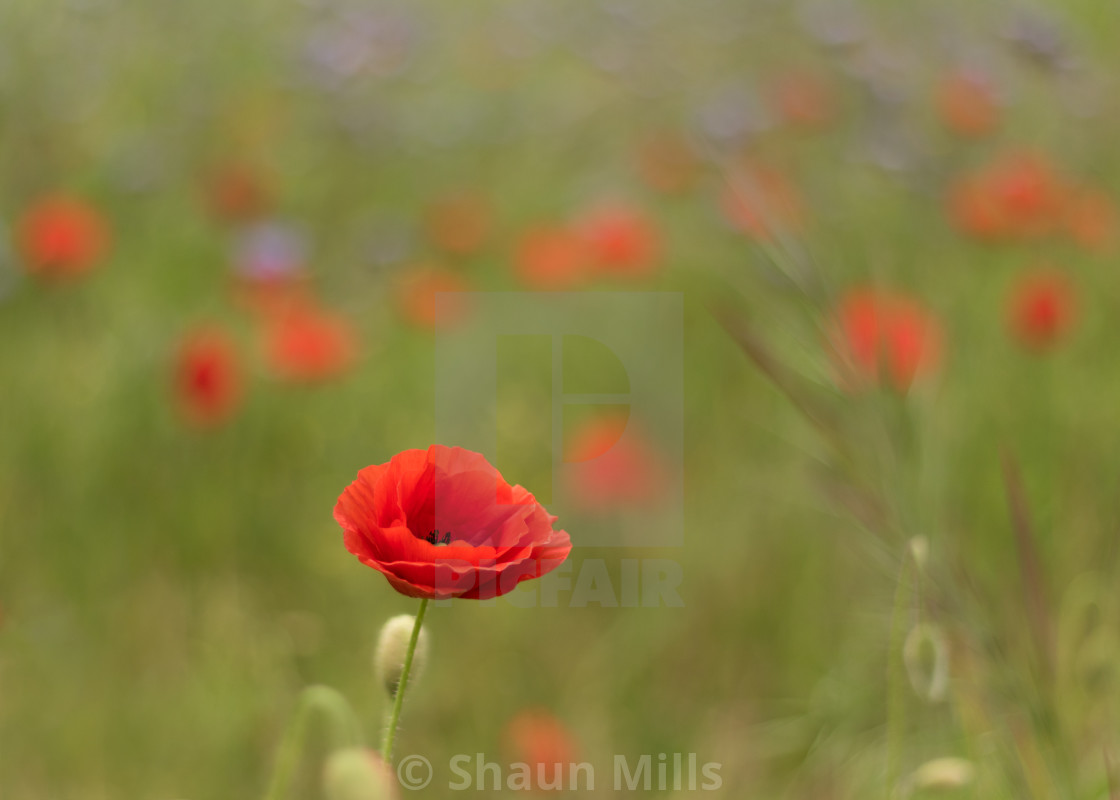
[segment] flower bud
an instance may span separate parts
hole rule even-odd
[[[929,541],[924,535],[919,535],[911,538],[909,545],[911,555],[919,571],[924,571],[929,557]]]
[[[901,788],[900,794],[905,797],[924,790],[947,790],[961,788],[972,783],[975,777],[975,767],[969,760],[953,757],[943,757],[926,762],[915,770],[906,780]]]
[[[912,628],[903,645],[903,661],[912,687],[919,696],[930,702],[938,702],[945,699],[949,688],[950,670],[948,640],[938,625],[931,623],[919,623]]]
[[[350,747],[335,751],[328,758],[324,769],[323,780],[324,796],[329,800],[394,800],[397,796],[391,771],[375,752],[359,747]]]
[[[374,668],[377,679],[385,688],[390,697],[395,697],[399,685],[407,652],[415,621],[415,617],[406,614],[394,617],[386,622],[380,633],[374,656]],[[412,661],[409,678],[410,682],[415,680],[421,671],[426,660],[427,650],[427,632],[421,629]]]

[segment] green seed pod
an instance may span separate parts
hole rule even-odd
[[[385,688],[390,697],[395,697],[400,681],[405,659],[416,618],[407,614],[394,617],[386,622],[380,633],[374,655],[374,667],[376,678]],[[410,683],[417,679],[426,661],[427,651],[427,632],[421,629],[412,662],[409,677]]]
[[[976,770],[972,763],[964,759],[952,757],[945,757],[928,761],[916,769],[899,787],[898,796],[907,797],[925,790],[950,790],[965,787],[974,782]]]
[[[929,558],[929,541],[925,536],[919,535],[911,538],[909,545],[910,553],[919,572],[924,572]]]
[[[930,702],[939,702],[945,699],[948,693],[950,676],[949,649],[948,640],[939,626],[933,623],[919,623],[911,629],[904,643],[903,650],[903,661],[912,687],[919,696]]]
[[[323,791],[327,800],[392,800],[397,797],[391,772],[375,752],[359,747],[350,747],[335,751],[327,759],[323,775]]]

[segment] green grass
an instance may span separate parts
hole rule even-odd
[[[24,277],[0,304],[0,799],[263,797],[285,727],[305,686],[325,683],[349,697],[373,746],[387,703],[373,677],[370,651],[383,620],[416,607],[345,551],[331,508],[358,469],[434,439],[434,337],[402,322],[392,290],[399,271],[416,262],[449,262],[482,291],[516,290],[509,253],[525,225],[565,219],[600,196],[634,198],[656,217],[666,243],[663,272],[652,282],[607,287],[684,293],[684,546],[660,549],[583,547],[574,528],[573,576],[585,559],[604,558],[617,587],[625,558],[668,558],[681,564],[683,608],[557,607],[458,602],[428,610],[431,660],[410,694],[395,752],[425,754],[437,767],[436,782],[416,797],[445,797],[450,756],[478,752],[507,763],[503,727],[522,708],[548,707],[573,731],[605,797],[613,754],[691,753],[723,765],[721,797],[884,798],[925,762],[949,756],[971,761],[976,779],[939,797],[1107,798],[1120,704],[1116,537],[1120,382],[1114,368],[1120,288],[1113,256],[1090,255],[1065,244],[986,246],[963,240],[945,221],[941,194],[950,177],[1014,144],[1041,147],[1069,174],[1114,192],[1120,173],[1114,142],[1120,116],[1109,93],[1117,15],[1087,1],[1070,8],[1070,28],[1104,90],[1099,115],[1082,120],[1062,105],[1077,86],[1014,59],[991,33],[997,14],[959,9],[942,21],[869,3],[881,36],[903,55],[900,77],[912,100],[902,122],[921,156],[907,173],[889,174],[860,160],[871,110],[862,88],[836,65],[857,55],[811,44],[781,4],[633,5],[655,22],[628,25],[589,4],[533,4],[551,19],[528,57],[502,60],[492,42],[533,45],[516,4],[417,4],[417,46],[408,70],[387,78],[364,74],[331,91],[311,84],[299,63],[318,4],[10,3],[0,7],[0,214],[10,224],[41,191],[62,187],[89,197],[113,222],[113,253],[86,281],[55,287]],[[657,196],[639,182],[629,162],[635,138],[656,129],[685,129],[715,91],[791,63],[825,67],[839,87],[842,116],[819,135],[770,130],[752,142],[754,156],[784,165],[806,194],[811,224],[796,246],[811,254],[805,293],[791,288],[771,256],[720,221],[717,200],[732,157],[705,139],[696,186],[681,196]],[[318,295],[356,321],[365,354],[351,374],[324,386],[287,387],[263,374],[252,320],[228,298],[230,230],[208,218],[198,191],[205,167],[226,158],[256,163],[277,189],[277,216],[304,224],[313,240],[310,270]],[[823,343],[826,315],[843,287],[873,281],[914,292],[941,317],[948,336],[942,371],[904,398],[887,391],[851,396],[834,388]],[[171,380],[174,346],[194,322],[216,318],[237,335],[250,371],[247,400],[227,426],[200,433],[177,417]],[[927,25],[988,55],[1015,98],[996,137],[973,145],[949,139],[920,98],[953,55]],[[456,262],[417,235],[406,261],[384,265],[369,256],[376,223],[399,220],[414,228],[428,199],[455,185],[481,189],[494,205],[493,233],[484,252]],[[1027,355],[1004,333],[1003,298],[1015,275],[1043,260],[1072,273],[1082,296],[1080,322],[1070,341],[1043,359]],[[951,664],[947,699],[930,703],[914,692],[900,652],[918,622],[943,630]],[[1041,572],[1025,583],[1000,454],[1016,463]],[[818,420],[810,422],[735,342],[712,308],[745,325]],[[549,452],[516,447],[518,430],[506,420],[511,480],[546,494]],[[546,369],[500,375],[502,394],[537,436],[530,399],[545,391]],[[295,796],[316,797],[327,732],[313,724]],[[424,142],[425,120],[450,107],[469,133],[449,146]],[[618,41],[630,67],[611,74],[578,55]],[[929,543],[921,567],[909,554],[915,536]]]

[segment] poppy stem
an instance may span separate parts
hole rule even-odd
[[[386,724],[381,749],[381,757],[384,764],[391,765],[392,750],[411,668],[425,613],[429,600],[425,597],[420,603],[404,660],[392,708]]]
[[[279,800],[287,793],[300,760],[311,712],[318,711],[328,720],[334,749],[361,745],[360,726],[350,705],[340,693],[330,687],[315,685],[307,688],[301,693],[297,708],[290,721],[279,749],[275,767],[265,796],[266,800]]]

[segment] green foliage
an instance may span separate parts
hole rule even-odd
[[[324,683],[348,696],[374,742],[387,702],[369,664],[381,622],[416,607],[346,552],[330,510],[357,470],[433,440],[433,336],[403,320],[395,286],[408,265],[451,260],[419,233],[426,203],[448,187],[478,188],[494,205],[489,245],[453,264],[479,291],[521,290],[510,270],[517,237],[528,224],[560,220],[601,195],[640,199],[665,241],[662,271],[649,282],[606,287],[685,293],[685,539],[682,548],[580,549],[571,560],[605,559],[613,586],[623,583],[621,559],[668,558],[682,565],[681,608],[568,607],[461,602],[429,608],[430,659],[408,707],[395,752],[424,754],[440,769],[458,752],[509,760],[503,726],[524,707],[548,707],[569,726],[606,784],[613,754],[690,753],[722,765],[723,796],[766,798],[967,797],[1103,799],[1115,784],[1120,606],[1115,598],[1120,375],[1114,368],[1120,284],[1113,257],[1082,251],[1063,241],[992,246],[965,240],[947,224],[941,200],[951,177],[1012,145],[1041,147],[1069,174],[1112,190],[1120,173],[1111,69],[1120,18],[1104,4],[1072,3],[1070,29],[1089,67],[1055,74],[1008,54],[994,11],[877,8],[875,37],[905,53],[905,91],[922,96],[951,57],[925,24],[989,55],[1015,91],[1002,131],[982,143],[953,141],[918,100],[900,122],[920,151],[904,171],[876,169],[864,150],[878,129],[852,68],[860,51],[812,43],[783,3],[427,3],[392,6],[417,37],[404,61],[333,78],[306,61],[318,34],[347,17],[330,2],[8,1],[0,5],[0,204],[6,230],[41,192],[63,188],[89,198],[113,223],[112,255],[83,281],[55,287],[24,276],[14,256],[0,264],[0,798],[82,799],[260,797],[301,689]],[[355,321],[364,352],[355,370],[323,386],[289,387],[263,375],[255,327],[228,295],[231,231],[207,216],[199,187],[209,166],[247,160],[275,186],[277,214],[309,230],[315,291]],[[819,134],[770,129],[750,139],[750,157],[787,166],[807,195],[812,222],[800,237],[763,246],[729,229],[717,207],[736,148],[699,133],[697,182],[683,195],[656,195],[633,172],[633,144],[650,131],[695,129],[699,109],[720,93],[789,63],[815,65],[837,79],[841,116]],[[828,364],[827,318],[843,287],[874,282],[914,292],[936,312],[946,331],[944,368],[909,392],[841,393]],[[172,360],[182,333],[199,320],[219,320],[234,332],[250,371],[246,401],[226,426],[199,432],[176,415]],[[1016,274],[1044,260],[1076,276],[1082,312],[1071,340],[1043,357],[1025,353],[1006,333],[1003,302]],[[552,387],[530,344],[511,345],[499,397],[506,477],[531,488],[548,485],[547,436],[534,412]],[[915,625],[935,626],[949,652],[948,694],[932,701],[915,690],[903,651]],[[315,797],[323,743],[305,752],[300,796]],[[412,244],[405,260],[379,256],[386,225]],[[1097,91],[1099,103],[1088,121],[1061,105]],[[1019,493],[1025,529],[1015,527],[1009,497]],[[608,358],[589,378],[619,378]]]

